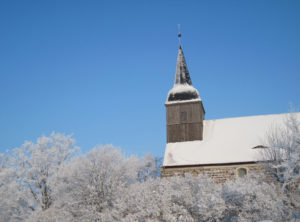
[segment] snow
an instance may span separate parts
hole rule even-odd
[[[166,105],[169,104],[186,103],[199,101],[203,101],[199,98],[197,99],[183,100],[168,101],[165,102]]]
[[[168,143],[166,146],[163,166],[195,165],[218,164],[248,162],[258,161],[262,160],[261,149],[253,147],[264,145],[263,142],[270,130],[276,126],[283,125],[288,115],[289,114],[277,114],[273,115],[265,115],[244,117],[210,120],[204,120],[204,124],[203,141],[195,141],[172,143]],[[296,113],[297,117],[300,118],[300,113]]]
[[[187,84],[174,84],[174,86],[169,92],[167,98],[166,104],[172,103],[185,102],[190,102],[191,100],[184,101],[168,101],[168,97],[169,98],[171,94],[178,94],[182,93],[187,92],[194,94],[196,94],[198,98],[193,100],[197,100],[201,101],[198,90],[191,85]]]
[[[274,184],[264,181],[265,176],[258,174],[253,175],[249,174],[229,181],[224,184],[214,183],[212,179],[204,175],[195,176],[188,174],[183,177],[177,176],[166,178],[161,178],[156,174],[160,171],[157,160],[149,154],[143,158],[133,156],[126,158],[121,150],[110,145],[96,147],[91,151],[84,155],[79,152],[77,156],[73,156],[76,150],[75,141],[72,137],[54,133],[49,137],[44,136],[38,139],[37,143],[31,142],[25,142],[20,148],[16,148],[11,154],[0,154],[0,221],[64,221],[68,222],[91,221],[196,221],[271,221],[294,221],[299,205],[299,192],[292,193],[292,189],[285,189],[286,185],[291,188],[300,180],[297,171],[299,167],[299,122],[291,121],[288,126],[293,130],[287,133],[289,140],[281,139],[286,137],[276,136],[276,143],[286,147],[290,146],[290,135],[295,136],[291,148],[291,159],[281,162],[277,166],[280,171],[277,175],[285,174],[283,183]]]
[[[196,88],[195,89],[192,85],[184,84],[175,84],[173,88],[170,90],[168,95],[172,93],[175,94],[175,93],[190,92],[194,93],[194,92],[198,94],[199,96],[199,94]]]

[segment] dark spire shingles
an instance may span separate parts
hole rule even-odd
[[[167,101],[171,102],[174,101],[182,101],[195,99],[199,99],[200,97],[197,91],[192,85],[191,79],[189,73],[186,63],[186,62],[181,45],[182,44],[180,44],[178,52],[177,62],[176,66],[175,81],[173,89],[169,93]],[[179,90],[175,90],[179,88],[181,89]]]
[[[191,79],[189,73],[186,63],[185,59],[181,45],[179,47],[177,61],[176,68],[175,81],[175,85],[178,84],[185,84],[192,85]]]

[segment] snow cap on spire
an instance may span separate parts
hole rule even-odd
[[[194,99],[200,100],[200,97],[198,92],[192,85],[191,79],[189,73],[186,63],[186,62],[181,45],[180,43],[179,47],[177,60],[175,78],[175,82],[173,87],[168,94],[167,103],[170,102],[193,100],[196,100]]]

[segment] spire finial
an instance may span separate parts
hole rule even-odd
[[[178,35],[179,41],[179,45],[181,45],[181,37],[180,26],[182,25],[178,24]]]

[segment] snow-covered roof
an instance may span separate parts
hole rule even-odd
[[[242,117],[222,119],[212,120],[204,120],[203,125],[203,141],[192,141],[186,142],[168,143],[166,146],[163,166],[201,165],[216,164],[222,164],[246,162],[254,162],[262,160],[261,149],[257,148],[257,146],[264,145],[263,142],[268,132],[278,125],[283,125],[286,119],[289,114],[277,114],[273,115],[266,115]],[[300,113],[296,113],[298,119],[300,117]]]
[[[191,79],[189,73],[185,59],[181,45],[179,47],[176,66],[175,80],[174,87],[169,91],[166,103],[170,102],[179,101],[183,101],[195,99],[200,99],[199,93],[198,92],[192,85]]]

